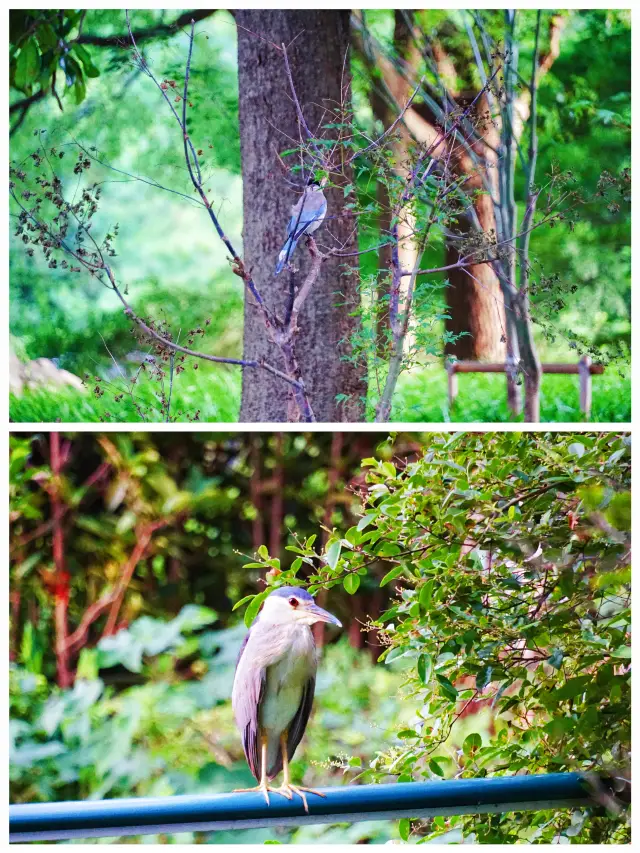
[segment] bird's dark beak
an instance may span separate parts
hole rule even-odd
[[[334,616],[314,603],[308,606],[308,611],[315,616],[317,621],[335,624],[339,627],[342,627],[342,623]]]

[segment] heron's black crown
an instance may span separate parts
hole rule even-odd
[[[291,596],[294,596],[302,601],[314,601],[313,596],[306,590],[299,587],[285,586],[276,589],[269,595],[287,598]]]

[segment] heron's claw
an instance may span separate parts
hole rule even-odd
[[[233,792],[263,792],[267,806],[270,806],[269,792],[276,793],[283,793],[279,788],[271,786],[265,783],[249,788],[235,789]]]
[[[284,783],[278,790],[279,793],[291,800],[295,792],[301,798],[305,812],[309,814],[309,811],[307,799],[304,793],[305,791],[319,796],[324,798],[326,795],[314,789],[306,787],[293,785],[289,783]]]

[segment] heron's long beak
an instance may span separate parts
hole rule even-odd
[[[336,624],[338,627],[342,627],[342,623],[334,616],[314,603],[308,606],[308,611],[316,617],[317,621]]]

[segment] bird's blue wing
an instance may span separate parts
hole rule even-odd
[[[251,771],[255,778],[259,780],[261,776],[261,754],[259,734],[259,715],[266,685],[266,669],[250,660],[244,654],[251,632],[249,631],[242,644],[236,666],[233,699],[233,709],[237,724],[241,734],[244,752]]]
[[[288,237],[297,240],[303,235],[311,224],[317,220],[323,218],[326,212],[327,206],[326,198],[321,207],[315,210],[307,210],[303,209],[300,215],[294,214],[289,221],[288,230]]]

